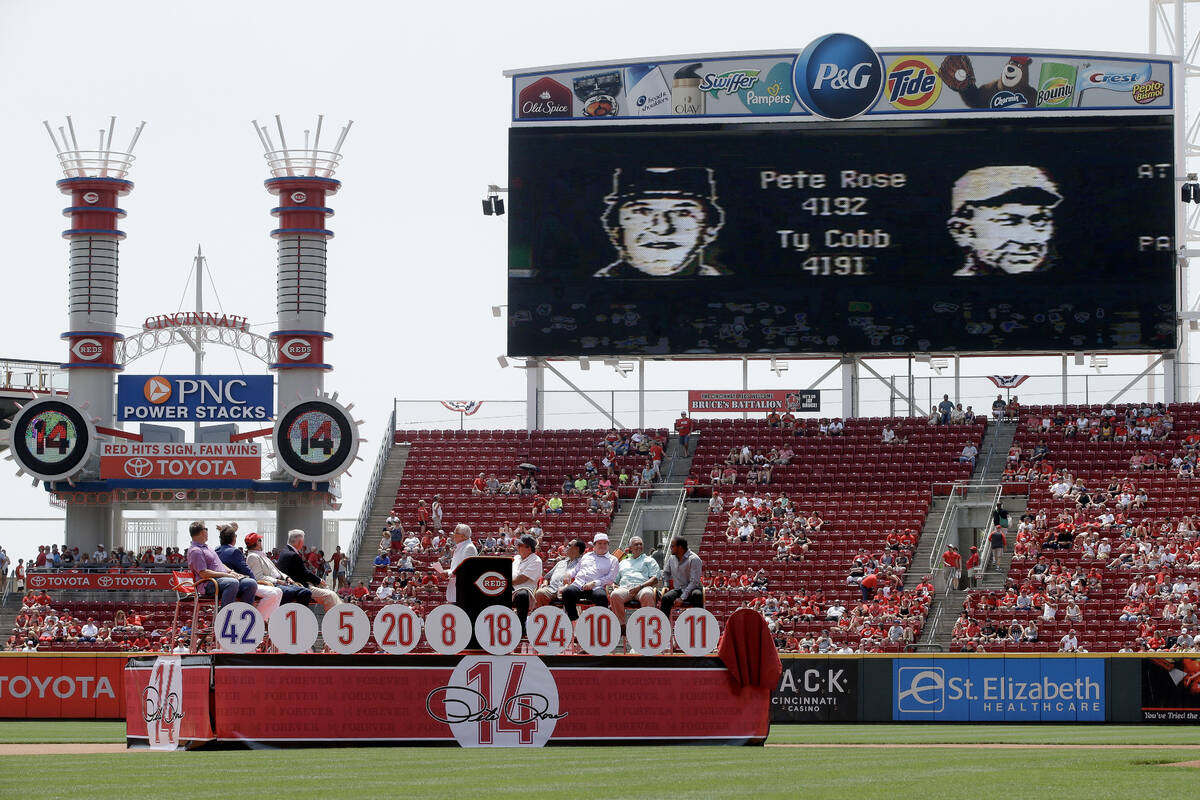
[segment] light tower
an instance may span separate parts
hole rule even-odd
[[[352,120],[342,128],[332,149],[321,150],[323,116],[318,116],[314,131],[305,130],[303,148],[289,147],[280,117],[275,115],[275,126],[279,141],[277,146],[268,127],[253,122],[272,176],[264,182],[268,191],[280,199],[271,214],[279,219],[279,226],[270,233],[277,243],[277,330],[271,334],[278,346],[278,358],[269,368],[277,372],[277,402],[279,413],[298,402],[319,396],[324,388],[324,373],[333,368],[324,358],[324,342],[332,337],[325,325],[327,290],[327,241],[334,236],[325,223],[334,212],[325,205],[327,197],[337,192],[341,183],[333,178]],[[322,504],[315,502],[288,504],[282,498],[277,513],[277,544],[282,544],[287,531],[295,527],[306,531],[308,545],[320,548],[323,529]]]
[[[69,362],[62,367],[69,371],[69,391],[71,400],[86,407],[99,426],[114,426],[114,382],[121,365],[116,362],[116,342],[122,338],[115,329],[118,306],[118,242],[126,237],[116,224],[126,213],[117,206],[117,199],[129,193],[134,185],[126,177],[134,160],[132,153],[146,122],[140,122],[125,150],[112,149],[116,118],[111,116],[107,129],[100,129],[97,150],[81,150],[71,116],[66,117],[66,127],[59,126],[57,137],[48,122],[44,123],[55,147],[65,177],[56,183],[61,191],[71,196],[71,205],[62,212],[71,219],[71,227],[61,234],[69,243],[69,330],[61,336],[69,342]],[[114,515],[108,506],[68,505],[66,513],[65,545],[91,550],[98,541],[111,548],[114,544]],[[94,467],[85,467],[85,473],[94,471]]]

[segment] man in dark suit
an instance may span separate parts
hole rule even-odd
[[[338,595],[327,588],[323,580],[309,569],[303,555],[305,533],[300,529],[289,530],[287,544],[281,551],[276,563],[280,571],[301,586],[308,588],[314,600],[319,603],[327,610],[339,603]]]
[[[243,576],[254,579],[254,575],[250,570],[241,551],[235,546],[237,529],[237,522],[217,526],[220,544],[215,550],[216,555],[227,568]],[[264,620],[268,620],[281,603],[283,596],[281,590],[256,580],[255,597],[257,601],[256,607],[262,615]]]

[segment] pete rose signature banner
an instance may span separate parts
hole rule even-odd
[[[84,654],[6,654],[0,654],[0,719],[123,719],[126,714],[122,675],[128,657],[123,654],[102,655]]]
[[[173,589],[170,573],[98,573],[78,571],[59,571],[51,573],[30,573],[27,577],[27,584],[30,589],[39,590],[127,590],[168,591]]]
[[[411,744],[458,744],[465,747],[540,746],[548,742],[613,743],[692,741],[710,744],[761,744],[769,727],[770,693],[766,688],[737,687],[718,658],[660,657],[606,658],[466,655],[462,656],[345,656],[333,659],[305,655],[210,656],[215,663],[212,705],[215,738],[221,742],[263,743],[372,741]],[[162,705],[145,710],[130,700],[127,727],[130,744],[148,740],[147,725],[162,724]],[[185,668],[178,710],[180,724],[208,712],[203,698],[189,694]],[[148,687],[152,659],[134,659],[126,681],[138,676],[138,693]]]
[[[161,480],[165,479],[224,480],[244,479],[257,480],[261,477],[261,445],[256,443],[167,443],[110,442],[101,444],[100,475],[102,479]]]
[[[820,412],[820,390],[688,390],[688,411],[692,414],[735,413],[804,412]]]

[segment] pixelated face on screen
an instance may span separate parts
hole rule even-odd
[[[595,273],[595,277],[666,277],[678,275],[718,275],[720,270],[703,262],[704,247],[715,240],[721,225],[721,215],[710,170],[703,168],[652,168],[641,171],[614,170],[613,192],[605,198],[607,205],[603,218],[604,228],[618,256],[617,260]]]
[[[953,215],[947,223],[952,239],[965,251],[965,262],[955,275],[960,278],[988,274],[1018,274],[1044,270],[1053,266],[1052,241],[1055,232],[1054,209],[1062,200],[1056,186],[1042,169],[1030,166],[995,166],[971,170],[956,182],[952,191]]]

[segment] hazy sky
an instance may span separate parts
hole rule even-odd
[[[261,184],[268,175],[250,120],[280,114],[296,139],[324,112],[327,131],[355,120],[345,145],[329,255],[328,359],[336,368],[326,381],[366,417],[365,464],[347,484],[345,516],[355,515],[392,397],[431,399],[524,399],[524,373],[498,367],[505,327],[488,310],[505,299],[505,223],[480,215],[479,202],[488,183],[505,184],[510,88],[500,71],[507,68],[693,53],[799,49],[822,33],[852,32],[878,48],[910,46],[1145,52],[1148,46],[1147,4],[1138,0],[1005,0],[1001,3],[935,2],[758,3],[536,2],[475,3],[247,2],[73,2],[0,0],[0,91],[4,112],[0,148],[8,163],[4,201],[4,357],[65,361],[66,287],[65,199],[53,184],[62,175],[41,121],[71,113],[89,144],[112,113],[118,116],[117,144],[124,143],[139,119],[148,123],[137,149],[121,256],[120,318],[131,333],[149,315],[178,309],[193,251],[202,243],[225,311],[247,316],[264,334],[273,327],[275,266],[270,197]],[[2,477],[2,517],[54,515],[42,490]],[[716,386],[740,384],[740,368],[702,366],[649,374],[648,386],[665,389],[683,380]],[[61,528],[0,522],[0,541],[15,558],[39,541],[60,540]],[[191,371],[190,351],[136,361],[130,372]],[[209,371],[261,371],[260,365],[214,348],[208,358]],[[572,366],[569,375],[588,386],[634,386],[604,369],[583,376]],[[517,415],[505,426],[522,427],[521,407],[493,405],[487,411]],[[435,419],[435,406],[407,407],[408,419]]]

